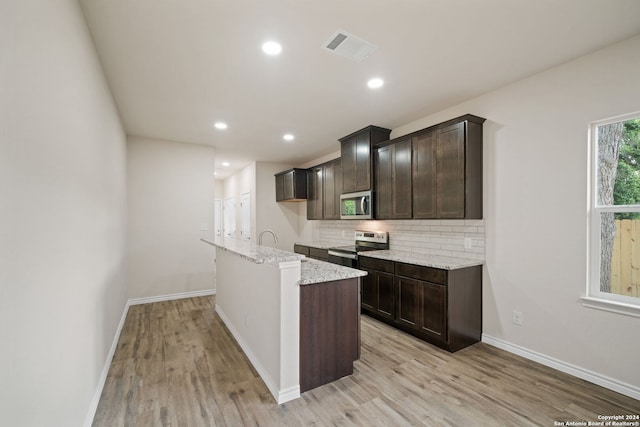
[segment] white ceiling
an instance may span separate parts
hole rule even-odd
[[[237,0],[80,0],[127,134],[216,146],[216,168],[225,160],[233,164],[218,174],[219,178],[252,160],[302,163],[339,149],[337,139],[370,124],[393,128],[640,33],[640,0],[281,0],[259,1]],[[321,48],[337,30],[347,31],[377,45],[379,50],[358,64]],[[284,49],[278,57],[269,57],[261,52],[261,44],[270,38],[279,41]],[[384,77],[385,87],[372,92],[366,85],[368,77]],[[222,119],[230,126],[225,132],[214,129],[211,124]],[[281,139],[286,131],[297,137],[291,144]]]

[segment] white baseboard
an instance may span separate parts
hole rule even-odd
[[[301,397],[300,386],[293,386],[286,389],[281,390],[278,392],[277,403],[282,404],[287,402]]]
[[[139,298],[129,299],[128,304],[131,305],[137,305],[158,302],[174,300],[188,298],[215,295],[217,291],[214,289],[209,289],[205,290],[171,294],[149,297],[145,297]]]
[[[126,303],[107,357],[85,420],[83,426],[86,427],[91,427],[106,380],[121,333],[130,306],[156,302],[166,301],[187,298],[212,295],[216,294],[215,288],[206,290],[180,293],[151,297],[129,299]]]
[[[531,350],[485,334],[482,334],[482,342],[547,366],[579,378],[614,391],[632,398],[640,400],[640,387],[635,386],[600,374]]]
[[[128,301],[125,305],[122,315],[116,330],[115,335],[99,380],[86,417],[84,423],[84,427],[91,427],[107,377],[113,357],[115,353],[120,335],[125,322],[130,304]]]
[[[277,404],[281,404],[300,397],[300,387],[299,385],[282,390],[279,390],[276,384],[266,370],[261,364],[246,342],[237,331],[230,320],[219,306],[216,303],[216,312],[220,317],[235,339],[264,382],[267,387],[276,400]]]

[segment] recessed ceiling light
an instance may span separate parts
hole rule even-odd
[[[377,89],[383,86],[385,84],[384,83],[383,79],[379,78],[371,78],[367,83],[368,87],[372,89]]]
[[[222,122],[216,122],[214,125],[215,128],[218,129],[222,130],[227,129],[228,125],[226,123]]]
[[[269,55],[277,55],[281,53],[282,47],[280,44],[274,41],[268,41],[264,43],[263,42],[262,48],[263,52]]]
[[[228,162],[222,162],[222,166],[225,167],[231,166],[230,165],[230,163]]]
[[[294,139],[294,135],[290,134],[286,134],[282,136],[285,141],[293,141]]]

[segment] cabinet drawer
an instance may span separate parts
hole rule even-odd
[[[389,273],[394,273],[394,262],[392,261],[372,258],[364,256],[359,256],[359,267],[363,269],[369,269]]]
[[[428,267],[402,263],[398,262],[396,265],[396,275],[434,283],[446,285],[447,281],[447,274],[446,270],[437,269]]]
[[[326,249],[322,249],[310,247],[309,250],[309,255],[312,259],[313,258],[326,261],[327,259],[328,261],[328,250]]]
[[[294,252],[300,254],[304,255],[308,257],[309,255],[309,250],[310,248],[306,246],[295,244],[294,245]]]

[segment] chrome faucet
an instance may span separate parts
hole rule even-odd
[[[274,231],[270,229],[266,229],[259,234],[258,243],[261,247],[262,245],[262,239],[264,234],[268,232],[269,233],[273,236],[274,242],[276,244],[278,244],[278,239]]]

